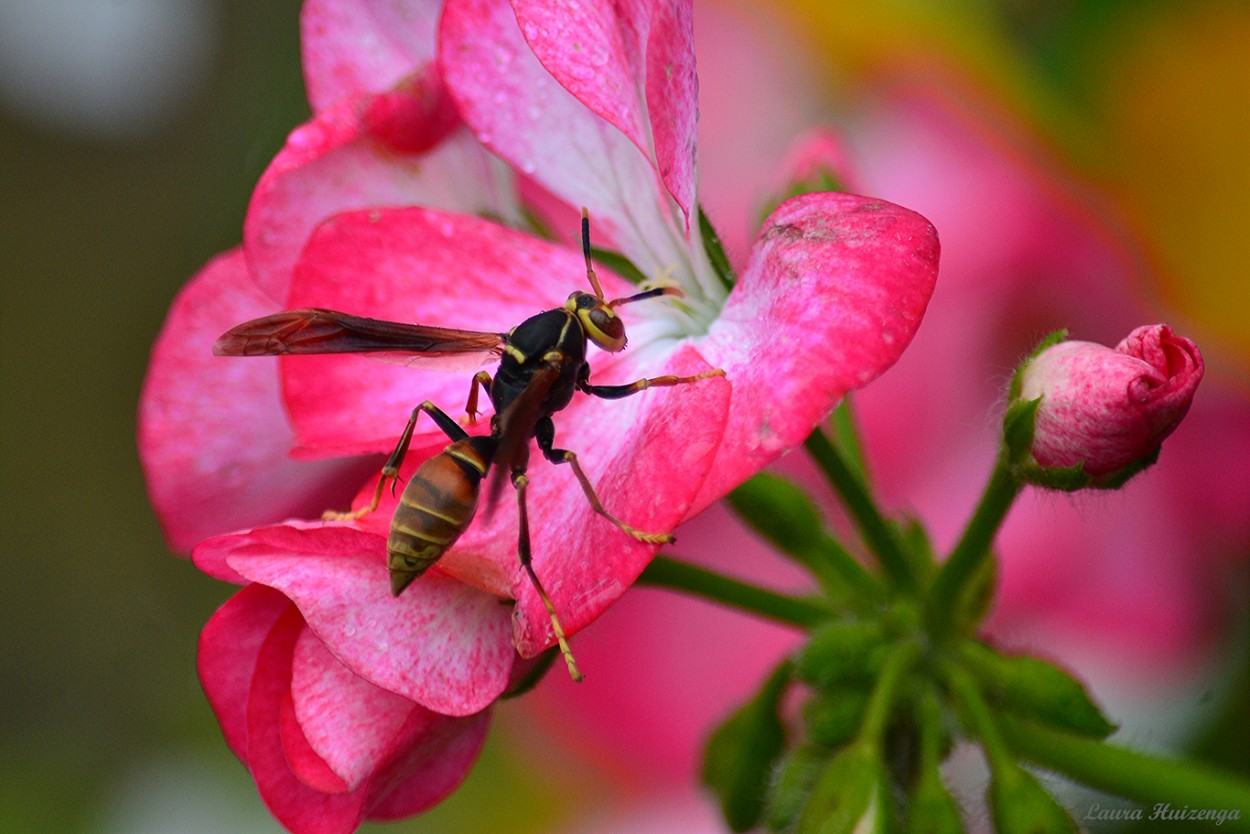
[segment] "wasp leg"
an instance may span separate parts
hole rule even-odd
[[[606,399],[620,399],[653,387],[664,387],[690,383],[710,377],[725,376],[724,369],[718,369],[702,372],[695,375],[682,377],[670,375],[652,378],[643,378],[628,384],[604,386],[583,383],[579,386],[581,390],[591,395]]]
[[[485,391],[489,397],[493,379],[487,371],[479,371],[472,379],[470,392],[465,409],[470,424],[476,423],[477,418],[480,413],[477,409],[479,397],[479,388]]]
[[[390,480],[392,495],[399,475],[399,469],[407,453],[418,417],[423,412],[427,413],[454,443],[469,436],[453,419],[431,402],[427,400],[413,410],[397,445],[384,466],[372,499],[368,505],[355,511],[341,512],[328,510],[322,514],[323,520],[347,521],[356,520],[375,511],[379,505],[386,483]]]
[[[554,422],[548,417],[539,421],[535,428],[535,436],[540,449],[547,460],[554,464],[568,463],[572,468],[593,510],[632,537],[640,541],[653,544],[672,544],[676,539],[669,533],[650,533],[636,529],[607,512],[582,468],[575,453],[569,450],[553,448],[554,440]]]
[[[524,472],[514,471],[512,475],[512,481],[517,493],[519,534],[518,541],[518,551],[520,562],[546,609],[556,638],[572,679],[578,683],[584,678],[577,667],[563,629],[559,621],[554,605],[542,585],[533,567],[525,495],[529,480]]]

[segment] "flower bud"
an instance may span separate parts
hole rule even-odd
[[[1021,367],[1012,383],[1013,406],[1037,401],[1030,450],[1032,460],[1042,471],[1028,465],[1021,468],[1022,477],[1035,482],[1065,488],[1116,487],[1156,459],[1162,440],[1172,432],[1186,413],[1205,370],[1200,352],[1192,342],[1176,335],[1163,324],[1139,327],[1113,349],[1083,341],[1062,341],[1047,345]],[[1046,470],[1068,470],[1079,477],[1061,483],[1047,476]]]

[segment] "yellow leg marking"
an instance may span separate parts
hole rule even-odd
[[[488,391],[493,379],[487,371],[480,371],[472,378],[470,393],[466,405],[466,412],[469,424],[475,424],[480,413],[478,409],[479,389],[483,389]]]
[[[588,478],[580,466],[576,454],[570,451],[565,451],[563,461],[571,465],[587,499],[593,510],[635,539],[646,543],[657,544],[671,544],[676,540],[671,534],[663,533],[650,533],[639,530],[618,519],[605,510]]]
[[[373,512],[378,508],[385,485],[388,480],[394,483],[398,478],[398,471],[394,467],[386,466],[383,470],[371,501],[367,506],[353,511],[342,512],[330,510],[323,511],[322,520],[337,521],[350,521],[357,520]]]
[[[554,605],[542,585],[532,565],[525,494],[529,479],[523,473],[514,473],[512,480],[517,492],[519,537],[518,550],[521,563],[546,610],[559,646],[571,677],[576,682],[580,682],[585,678],[578,669]]]

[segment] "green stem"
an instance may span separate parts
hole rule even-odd
[[[912,641],[905,641],[897,644],[891,651],[881,668],[865,709],[865,715],[857,737],[861,742],[877,745],[879,750],[903,677],[913,666],[919,654],[920,646]]]
[[[1010,745],[1022,757],[1040,766],[1059,772],[1085,785],[1139,802],[1146,807],[1144,815],[1148,817],[1158,804],[1169,804],[1178,812],[1186,806],[1191,809],[1229,812],[1229,830],[1250,831],[1250,784],[1238,777],[1200,763],[1163,759],[1078,736],[1043,728],[1005,717],[1002,722],[1003,734]],[[1240,819],[1231,819],[1231,812],[1238,812]]]
[[[999,456],[979,504],[963,535],[938,573],[930,592],[928,610],[932,635],[939,640],[948,635],[964,591],[968,583],[990,556],[990,546],[1009,509],[1023,486],[1012,474],[1004,458]]]
[[[808,629],[831,617],[828,609],[809,601],[768,590],[668,556],[657,555],[638,578],[640,584],[682,591],[785,624]]]
[[[837,449],[841,449],[849,469],[863,484],[868,485],[868,473],[860,437],[852,407],[852,395],[848,393],[834,411],[830,422]]]
[[[808,549],[797,549],[791,553],[800,562],[816,577],[825,593],[833,600],[841,601],[858,611],[870,612],[875,610],[882,597],[882,589],[867,570],[834,537],[821,533]]]
[[[1001,733],[1000,726],[972,676],[955,664],[947,662],[942,665],[942,672],[969,725],[968,729],[977,736],[985,753],[987,763],[995,779],[1011,778],[1016,768],[1015,761]]]
[[[866,542],[895,586],[911,592],[918,591],[916,580],[898,543],[865,488],[864,484],[853,472],[822,430],[818,428],[807,437],[805,446],[822,470],[844,503]]]

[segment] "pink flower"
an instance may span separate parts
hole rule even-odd
[[[1019,379],[1021,401],[1039,399],[1031,454],[1042,467],[1066,468],[1078,466],[1097,483],[1112,481],[1128,467],[1135,471],[1157,458],[1161,442],[1171,433],[1187,412],[1204,370],[1202,357],[1194,343],[1176,336],[1167,325],[1139,326],[1113,349],[1091,342],[1065,341],[1051,345],[1027,361]]]
[[[388,819],[411,815],[434,805],[459,784],[479,752],[488,724],[488,712],[466,717],[447,717],[422,707],[396,693],[374,686],[351,672],[320,641],[295,604],[279,592],[255,583],[234,596],[211,618],[200,637],[200,677],[230,747],[250,769],[262,797],[276,818],[292,831],[326,834],[355,830],[365,818]]]
[[[590,208],[596,245],[616,249],[646,276],[682,287],[680,302],[654,301],[623,309],[631,342],[625,354],[592,356],[594,381],[603,385],[722,368],[727,375],[609,403],[582,396],[556,417],[558,445],[576,451],[608,510],[641,530],[670,531],[803,439],[848,390],[867,384],[894,362],[913,336],[933,288],[938,256],[936,233],[924,218],[898,206],[848,194],[810,194],[786,201],[766,221],[732,290],[717,275],[699,232],[695,160],[695,79],[689,3],[629,7],[585,3],[575,15],[530,2],[337,3],[308,0],[302,17],[305,67],[315,117],[295,132],[258,185],[245,222],[244,247],[210,263],[180,295],[155,346],[140,411],[140,448],[153,501],[171,543],[195,550],[196,564],[216,577],[247,585],[215,618],[201,653],[201,675],[233,747],[249,763],[272,808],[273,792],[310,788],[322,803],[344,803],[341,822],[421,804],[407,793],[392,801],[393,762],[449,786],[464,760],[443,767],[421,752],[446,734],[457,750],[474,750],[478,716],[506,689],[519,656],[531,657],[554,643],[549,618],[516,559],[516,515],[509,502],[477,521],[433,570],[397,598],[389,596],[384,541],[393,501],[355,523],[303,522],[375,484],[379,459],[325,460],[390,451],[413,406],[427,398],[454,412],[468,392],[468,373],[438,374],[347,355],[221,359],[208,356],[215,336],[243,320],[288,308],[319,305],[365,316],[500,332],[586,288],[580,250],[512,229],[536,210],[571,237],[578,205]],[[570,634],[591,622],[631,585],[656,548],[628,538],[594,514],[570,472],[532,466],[529,505],[534,564]],[[310,679],[344,705],[356,694],[391,705],[387,714],[455,716],[410,733],[398,719],[358,741],[353,724],[319,723],[319,712],[301,707]],[[303,744],[279,746],[252,716],[291,717],[316,756],[303,759]],[[402,476],[447,444],[446,437],[421,420]],[[231,674],[233,646],[273,641],[296,644],[293,654],[261,652],[244,664],[251,676]],[[260,681],[291,694],[294,713],[276,713]],[[632,286],[605,269],[599,272],[608,298],[628,295]],[[250,611],[260,599],[267,614],[231,626],[233,611]],[[311,824],[280,815],[295,831]]]

